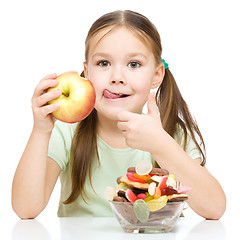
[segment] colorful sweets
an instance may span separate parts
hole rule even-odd
[[[146,222],[148,218],[149,213],[147,213],[147,209],[150,212],[154,212],[162,208],[169,202],[179,202],[184,201],[188,199],[188,195],[186,193],[192,189],[186,186],[181,186],[175,181],[175,177],[171,174],[165,169],[153,168],[151,162],[143,160],[136,167],[130,167],[127,171],[126,176],[117,178],[118,185],[114,188],[108,187],[105,192],[105,196],[107,200],[121,202],[129,202],[133,203],[133,209],[135,214],[137,218],[140,222]]]

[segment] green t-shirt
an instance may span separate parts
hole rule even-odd
[[[117,177],[121,176],[125,176],[128,167],[136,166],[137,163],[144,159],[149,160],[154,164],[154,161],[150,153],[135,149],[128,148],[126,149],[115,149],[111,147],[98,136],[97,137],[97,142],[100,165],[98,163],[97,156],[94,156],[94,163],[92,175],[92,184],[94,191],[93,190],[88,179],[86,181],[86,192],[88,196],[86,202],[79,196],[77,200],[70,204],[63,204],[62,201],[66,200],[70,194],[71,188],[71,170],[69,164],[71,144],[75,129],[77,124],[69,124],[57,121],[51,135],[48,151],[48,156],[57,162],[61,169],[60,177],[61,187],[61,193],[58,211],[58,217],[80,217],[93,216],[97,217],[114,216],[108,202],[104,197],[104,193],[107,186],[113,187],[117,184],[116,181]],[[190,137],[188,137],[188,143],[186,152],[194,159],[198,158],[201,156],[196,146]],[[183,141],[178,138],[176,140],[178,141],[181,147],[183,147]]]

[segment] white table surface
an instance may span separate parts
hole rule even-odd
[[[189,240],[214,240],[237,239],[236,236],[237,231],[234,233],[236,229],[229,221],[206,220],[198,216],[189,210],[185,210],[185,217],[179,219],[172,231],[168,233],[152,234],[145,234],[125,233],[115,218],[112,217],[108,218],[60,218],[52,216],[46,218],[46,216],[31,220],[21,220],[16,217],[9,219],[5,222],[5,226],[1,234],[6,234],[4,239],[21,240],[39,240],[54,240],[52,239],[61,240],[82,239],[86,240],[91,239],[109,239],[113,240],[124,239],[148,239],[152,240],[156,239],[163,240],[182,240],[180,239]]]

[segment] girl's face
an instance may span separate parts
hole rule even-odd
[[[150,92],[150,89],[158,87],[161,83],[164,75],[164,67],[162,63],[157,65],[150,46],[148,46],[129,30],[124,27],[114,29],[101,39],[102,36],[109,31],[110,28],[102,30],[90,40],[88,60],[84,65],[84,69],[86,78],[90,79],[95,88],[96,94],[96,102],[95,107],[98,113],[105,117],[113,120],[117,120],[117,114],[121,111],[125,110],[136,113],[141,113],[144,105]]]

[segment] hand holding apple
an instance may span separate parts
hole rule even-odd
[[[58,83],[56,87],[49,88],[47,92],[53,91],[58,89],[62,91],[61,96],[48,102],[48,104],[52,104],[59,103],[59,108],[52,113],[55,118],[61,121],[68,123],[74,123],[82,120],[88,116],[94,108],[95,102],[95,91],[91,82],[84,78],[79,76],[78,72],[67,72],[62,74],[57,77]]]

